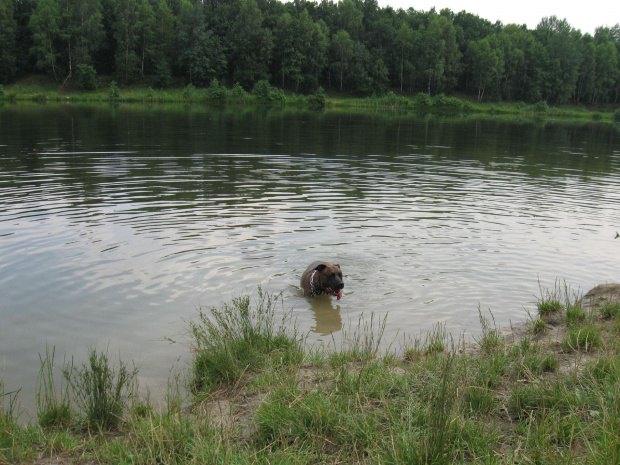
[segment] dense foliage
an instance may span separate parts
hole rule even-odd
[[[620,23],[611,28],[599,27],[594,36],[580,32],[555,16],[544,18],[533,31],[522,25],[494,23],[467,12],[399,10],[390,7],[380,8],[376,0],[333,0],[283,2],[279,0],[0,0],[0,84],[8,83],[22,75],[47,72],[61,85],[71,81],[81,88],[91,89],[97,75],[112,75],[119,84],[141,83],[163,87],[174,84],[207,87],[215,79],[229,87],[238,84],[248,91],[263,81],[282,89],[313,94],[319,87],[352,95],[382,95],[390,91],[406,94],[465,94],[481,100],[507,100],[559,104],[569,102],[596,104],[620,102]]]

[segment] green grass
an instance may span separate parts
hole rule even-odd
[[[38,413],[31,424],[21,419],[17,392],[5,393],[0,382],[0,464],[42,463],[60,457],[55,463],[180,464],[191,463],[238,464],[322,464],[345,463],[374,464],[602,464],[620,462],[620,346],[617,333],[601,311],[563,324],[568,337],[560,344],[545,342],[552,332],[529,334],[516,342],[503,337],[492,319],[479,314],[481,326],[476,350],[463,350],[465,345],[448,344],[450,337],[439,322],[427,336],[396,352],[383,337],[387,318],[362,317],[345,330],[341,346],[306,346],[278,297],[259,292],[257,297],[242,296],[218,308],[201,311],[188,325],[194,363],[185,371],[171,373],[161,409],[153,406],[148,395],[138,397],[130,382],[136,372],[120,361],[112,363],[106,353],[91,351],[88,362],[77,368],[70,362],[55,368],[53,348],[41,356]],[[89,428],[85,397],[92,397],[96,379],[105,380],[107,405],[116,419],[110,433],[92,419]],[[557,296],[564,308],[577,307],[575,296],[562,288]],[[120,402],[109,402],[121,390]],[[61,413],[68,404],[70,417]],[[57,369],[66,376],[58,378]]]
[[[302,358],[302,339],[297,333],[296,328],[289,332],[290,314],[285,312],[278,323],[275,317],[279,298],[264,292],[259,288],[257,300],[253,304],[249,295],[234,298],[231,303],[224,303],[220,309],[214,307],[207,310],[200,309],[197,320],[188,322],[192,340],[191,349],[195,354],[192,372],[192,388],[194,392],[207,391],[222,385],[232,385],[240,381],[244,375],[253,373],[268,365],[279,367],[283,369],[300,363]]]
[[[80,90],[70,83],[63,87],[44,75],[32,75],[24,78],[16,83],[5,86],[0,93],[0,99],[12,101],[56,102],[107,102],[176,103],[195,103],[219,105],[247,106],[264,105],[338,108],[346,110],[354,108],[363,109],[409,112],[420,114],[464,115],[473,114],[494,117],[506,116],[532,118],[549,118],[571,120],[611,122],[616,116],[611,112],[602,113],[591,111],[582,106],[565,105],[561,107],[550,107],[544,101],[530,104],[512,102],[479,103],[469,99],[452,97],[441,94],[430,96],[424,93],[413,95],[398,95],[391,91],[384,95],[361,98],[350,97],[337,94],[326,95],[322,88],[312,95],[302,95],[285,92],[262,81],[249,91],[242,89],[238,84],[229,89],[215,80],[206,88],[197,88],[190,84],[184,87],[178,81],[173,87],[160,89],[144,85],[119,86],[108,76],[99,76],[97,89],[89,91]]]

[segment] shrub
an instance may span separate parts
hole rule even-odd
[[[255,85],[252,91],[253,94],[257,96],[260,101],[267,102],[284,102],[285,99],[284,92],[280,89],[272,87],[267,80],[259,80]]]
[[[620,314],[620,302],[607,302],[600,308],[601,316],[605,319],[610,319],[618,317]]]
[[[414,106],[419,109],[428,109],[432,106],[433,102],[431,98],[428,94],[424,93],[419,93],[415,95],[414,100]]]
[[[614,122],[620,122],[620,108],[614,112],[613,118]]]
[[[546,101],[541,100],[532,106],[532,110],[537,113],[543,113],[548,111],[549,107]]]
[[[50,349],[46,347],[45,357],[39,356],[41,365],[37,381],[36,400],[38,421],[40,426],[44,428],[66,428],[71,424],[72,416],[72,412],[69,404],[68,393],[68,386],[60,386],[60,392],[57,392],[53,374],[54,364],[55,348]]]
[[[85,90],[95,90],[97,87],[96,71],[93,66],[83,64],[79,64],[76,68],[76,79],[78,87]]]
[[[236,100],[240,100],[246,97],[247,93],[239,83],[238,82],[233,85],[233,86],[230,92],[231,97]]]
[[[184,100],[191,100],[194,96],[196,94],[196,90],[195,86],[191,83],[184,88],[182,92],[182,96]]]
[[[64,379],[69,383],[73,395],[82,412],[87,427],[103,430],[111,430],[116,429],[120,422],[129,400],[134,396],[138,371],[135,366],[131,371],[119,358],[119,364],[116,369],[110,364],[107,353],[91,350],[89,356],[89,362],[82,364],[81,368],[74,366],[72,362],[63,368]]]
[[[326,98],[323,87],[319,87],[316,91],[316,92],[308,96],[308,102],[313,106],[323,108],[325,105]]]
[[[109,98],[112,100],[116,100],[120,99],[120,90],[116,82],[116,81],[113,80],[110,85],[109,90]]]
[[[562,344],[562,348],[567,351],[578,351],[589,352],[595,349],[600,345],[602,337],[601,331],[593,326],[592,324],[585,324],[583,325],[573,325],[569,326],[568,333]]]
[[[227,90],[215,77],[211,82],[209,87],[208,87],[206,92],[208,100],[221,101],[227,100],[228,92]]]

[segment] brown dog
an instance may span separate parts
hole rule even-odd
[[[325,262],[318,261],[312,263],[304,272],[301,277],[300,283],[305,297],[312,297],[324,294],[336,296],[338,301],[341,299],[344,286],[342,279],[342,273],[339,265],[332,265]]]

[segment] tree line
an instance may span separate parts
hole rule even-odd
[[[257,82],[266,80],[281,89],[310,94],[321,87],[348,95],[367,96],[390,92],[465,95],[481,100],[595,104],[618,103],[620,98],[620,25],[598,28],[593,36],[573,28],[567,21],[554,16],[543,18],[534,30],[523,25],[494,23],[467,12],[381,8],[375,0],[310,1],[250,0],[0,0],[0,83],[8,83],[26,74],[49,73],[61,86],[70,81],[88,89],[96,84],[96,75],[113,75],[121,84],[141,83],[161,87],[183,83],[205,88],[215,79],[229,86],[237,84],[250,91]]]

